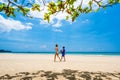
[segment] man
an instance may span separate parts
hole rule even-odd
[[[64,63],[66,61],[65,58],[65,47],[63,45],[63,49],[61,51],[62,54],[60,62],[61,60],[62,62],[62,58],[64,58]]]

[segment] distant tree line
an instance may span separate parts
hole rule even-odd
[[[0,52],[11,52],[13,51],[1,49]]]

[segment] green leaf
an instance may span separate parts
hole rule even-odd
[[[4,6],[5,7],[7,6],[3,3],[1,4],[0,5],[0,12],[4,10]]]
[[[89,1],[88,5],[91,7],[93,3],[92,1]]]
[[[115,3],[115,0],[108,0],[108,3],[111,5]]]
[[[57,11],[60,11],[61,9],[61,7],[57,7]]]
[[[72,21],[73,23],[76,18],[74,15],[72,18]]]
[[[10,17],[10,13],[6,14],[8,16],[6,17]]]
[[[57,8],[58,7],[54,6],[53,9],[56,10]]]
[[[33,18],[31,15],[30,18]]]
[[[89,12],[89,8],[87,7],[86,6],[83,10],[84,13],[88,13]]]
[[[37,9],[40,13],[40,8],[38,8]]]
[[[16,17],[17,16],[13,13],[12,12],[12,16]]]
[[[71,15],[72,14],[69,8],[68,10],[67,8],[66,12]]]
[[[106,10],[106,6],[103,6],[103,9]]]
[[[76,10],[73,14],[73,16],[78,17],[79,14]]]
[[[32,11],[35,11],[35,7],[32,7]]]
[[[59,1],[57,2],[58,6],[62,6],[62,1]]]
[[[40,7],[40,5],[38,4],[34,4],[31,6],[36,7]]]
[[[69,18],[69,16],[66,16],[66,20],[70,19]]]
[[[54,13],[52,12],[51,10],[49,13],[50,15]]]
[[[28,8],[24,8],[25,12],[29,13],[28,12],[31,10]]]
[[[14,0],[14,2],[17,2],[17,0]]]
[[[55,6],[55,3],[54,2],[50,2],[49,5],[54,6]]]
[[[101,7],[103,3],[101,2],[99,2],[99,4]]]
[[[73,3],[77,0],[67,0],[65,1],[69,4],[75,4]]]
[[[40,5],[38,4],[33,4],[31,9],[34,11],[37,10],[40,12]]]
[[[30,10],[28,10],[30,9],[25,7],[19,6],[20,7],[20,11],[18,12],[21,12],[25,17],[27,15]]]
[[[47,20],[49,24],[50,20],[50,16],[49,13],[45,13],[44,16],[44,20]]]
[[[79,13],[76,11],[75,10],[72,16],[72,22],[78,17]]]
[[[2,11],[3,10],[3,6],[1,4],[0,6],[0,11]]]
[[[79,6],[77,7],[78,11],[82,13],[83,12],[81,6]]]

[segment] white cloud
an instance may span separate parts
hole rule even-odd
[[[91,0],[83,0],[82,5],[83,8],[87,6],[88,6],[88,2]],[[74,4],[75,8],[76,8],[80,5],[82,0],[77,0]]]
[[[39,12],[40,11],[33,11],[31,9],[29,14],[33,17],[36,18],[43,18],[43,11]]]
[[[60,20],[58,21],[57,22],[57,23],[53,25],[53,27],[58,28],[61,26],[62,26],[62,24]]]
[[[35,0],[35,3],[40,3],[41,0]]]
[[[8,1],[9,0],[0,0],[1,3],[6,3],[7,5]]]
[[[64,32],[60,29],[54,28],[53,31],[56,32]]]
[[[30,26],[34,25],[33,24],[29,22],[30,23],[26,23],[26,25]]]
[[[48,22],[44,20],[40,20],[40,24],[45,24],[49,25],[49,23]]]
[[[24,30],[28,30],[33,28],[29,25],[25,25],[23,24],[19,21],[11,19],[10,18],[6,19],[2,16],[0,14],[0,31],[3,32],[10,32],[12,30],[17,30],[15,31]],[[30,24],[30,23],[29,22],[29,24]]]

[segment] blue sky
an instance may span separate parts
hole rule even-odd
[[[71,51],[90,52],[88,51],[95,52],[120,52],[120,9],[120,5],[115,5],[115,6],[107,8],[106,10],[100,9],[100,11],[87,14],[82,14],[77,18],[75,22],[65,21],[67,20],[62,19],[61,15],[59,15],[53,18],[52,19],[50,23],[48,23],[39,18],[42,18],[40,17],[37,18],[38,15],[35,16],[36,18],[31,19],[27,17],[25,17],[20,14],[16,13],[17,15],[17,17],[15,18],[11,17],[9,18],[4,15],[5,14],[1,12],[0,15],[0,49],[10,50],[20,52],[18,51],[22,51],[27,52],[25,51],[35,52],[46,51],[44,52],[50,51],[54,51],[55,46],[56,42],[59,46],[59,49],[61,49],[63,45],[64,46],[66,47],[66,51]]]

